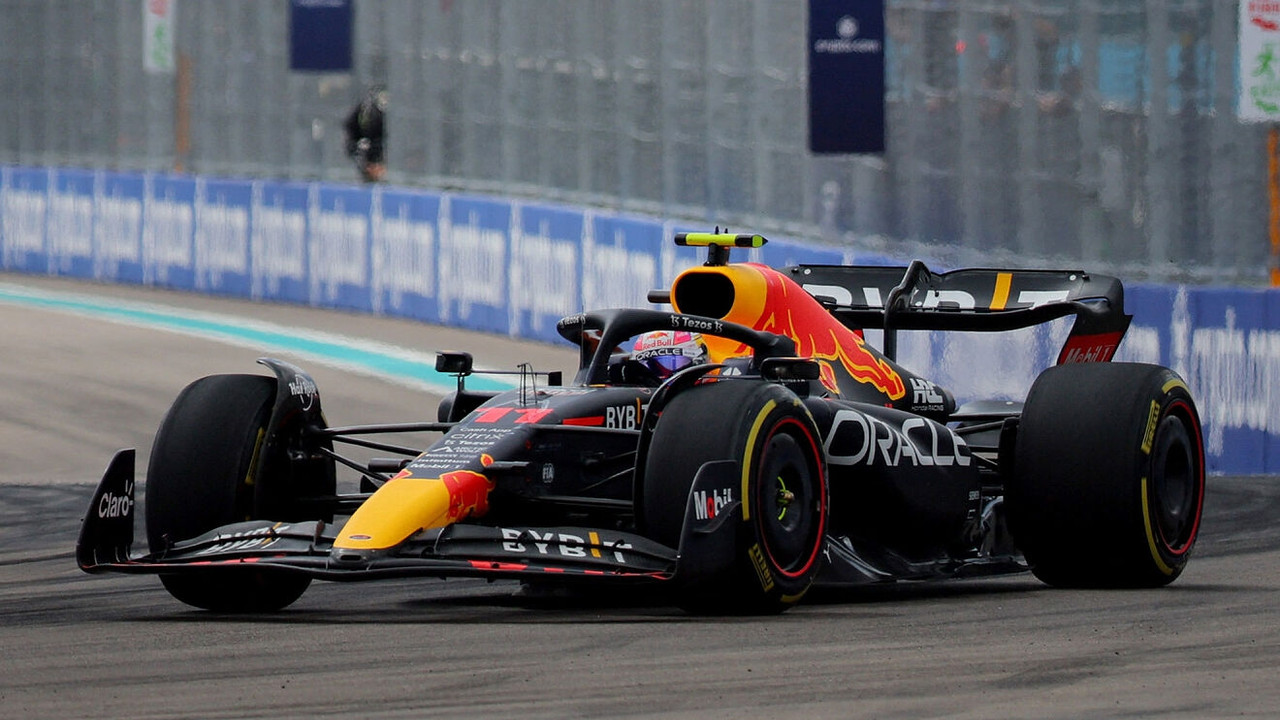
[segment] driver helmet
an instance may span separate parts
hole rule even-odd
[[[637,338],[630,359],[642,364],[661,380],[676,372],[690,366],[707,362],[707,348],[700,334],[686,331],[668,331],[664,330],[646,333]]]

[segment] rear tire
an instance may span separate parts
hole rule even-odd
[[[1018,430],[1014,469],[1006,495],[1011,531],[1037,577],[1051,585],[1066,587],[1159,587],[1180,576],[1195,544],[1203,508],[1205,477],[1201,427],[1193,399],[1183,381],[1172,370],[1152,365],[1117,363],[1094,363],[1051,367],[1036,380],[1028,396]]]
[[[254,476],[264,442],[276,391],[275,379],[256,375],[214,375],[193,382],[178,395],[158,430],[149,461],[146,490],[146,530],[151,553],[164,552],[173,542],[190,539],[222,525],[259,518],[255,501],[255,485],[263,480]],[[195,607],[224,612],[255,612],[279,610],[297,600],[310,584],[310,577],[280,572],[230,569],[214,573],[161,575],[163,585],[176,599]]]
[[[688,610],[703,613],[777,613],[800,601],[821,569],[827,511],[828,492],[821,438],[812,418],[794,394],[779,386],[747,381],[721,381],[691,388],[675,396],[662,412],[650,444],[641,496],[641,511],[646,532],[653,539],[675,548],[679,545],[689,493],[699,468],[706,462],[733,460],[746,469],[742,488],[734,490],[735,499],[742,500],[743,513],[733,563],[724,576],[689,579],[681,589],[680,605]]]

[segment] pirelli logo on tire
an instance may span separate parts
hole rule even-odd
[[[1160,405],[1157,401],[1153,400],[1150,407],[1148,420],[1144,434],[1141,449],[1143,453],[1149,455],[1152,449],[1160,412]]]
[[[761,585],[762,589],[767,592],[773,588],[775,583],[759,543],[755,543],[748,549],[748,553]]]

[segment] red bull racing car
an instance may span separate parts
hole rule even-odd
[[[698,612],[777,612],[797,603],[811,587],[1031,572],[1049,585],[1071,587],[1156,587],[1180,575],[1196,541],[1204,495],[1204,453],[1198,412],[1183,380],[1163,366],[1109,362],[1129,324],[1119,280],[1077,271],[968,269],[936,274],[917,261],[906,267],[799,266],[780,269],[728,261],[730,248],[764,244],[759,235],[690,234],[677,235],[677,244],[706,246],[707,263],[688,269],[650,299],[674,310],[610,309],[563,318],[558,332],[581,349],[577,375],[565,385],[556,373],[521,372],[519,388],[494,393],[466,389],[473,363],[466,353],[441,353],[437,369],[457,376],[458,388],[439,405],[436,423],[328,427],[316,385],[301,369],[265,359],[273,375],[216,375],[194,381],[175,400],[154,441],[145,488],[146,554],[134,553],[134,452],[119,451],[104,474],[82,526],[76,560],[85,572],[156,573],[174,598],[214,611],[272,611],[293,603],[314,579],[355,581],[407,576],[508,578],[559,585],[646,584],[670,589],[673,603]],[[1039,375],[1024,402],[957,402],[951,392],[897,364],[898,330],[1003,331],[1071,316],[1075,321],[1056,364]],[[385,440],[390,434],[437,433],[435,441],[408,448]],[[355,470],[359,491],[338,492],[338,468]],[[871,346],[863,330],[883,329],[883,349]],[[357,461],[344,447],[390,455]]]

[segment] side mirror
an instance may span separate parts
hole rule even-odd
[[[818,362],[808,358],[766,358],[761,365],[761,373],[764,378],[771,381],[801,381],[816,380],[820,378],[821,370]]]
[[[461,376],[465,376],[471,374],[473,367],[473,359],[470,353],[463,352],[438,352],[436,358],[435,370],[439,372]]]

